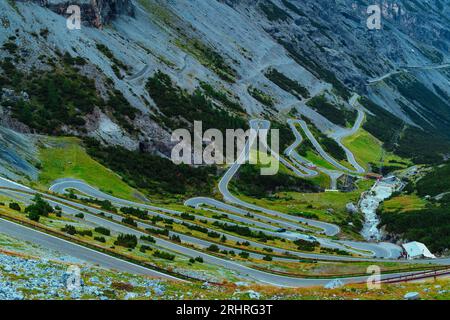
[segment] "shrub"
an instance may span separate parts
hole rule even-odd
[[[410,211],[406,214],[404,213],[387,213],[381,212],[381,219],[382,225],[385,225],[388,232],[401,235],[402,239],[407,239],[411,241],[418,241],[423,243],[434,253],[444,253],[450,246],[450,204],[443,203],[438,206],[433,206],[420,210]]]
[[[96,232],[107,236],[110,236],[111,233],[109,229],[102,227],[97,227],[93,230]]]
[[[220,238],[220,234],[216,232],[212,231],[210,231],[207,233],[208,237],[215,238]]]
[[[314,251],[318,245],[319,247],[320,245],[320,243],[316,241],[311,242],[306,240],[300,239],[296,240],[293,242],[298,246],[298,250],[303,251]]]
[[[339,108],[328,102],[324,95],[320,95],[322,96],[317,96],[308,101],[307,105],[311,107],[319,113],[335,124],[345,127],[347,123],[353,124],[356,118],[357,112],[355,111],[350,111],[343,108]]]
[[[182,214],[180,215],[182,219],[193,221],[195,220],[195,216],[191,215],[187,213],[183,212],[184,213],[180,213]]]
[[[251,255],[247,252],[242,251],[242,252],[239,253],[239,256],[244,259],[248,259],[250,256]]]
[[[141,236],[140,239],[144,241],[146,241],[152,243],[156,243],[156,240],[151,236]]]
[[[220,249],[217,245],[213,244],[211,244],[207,249],[208,251],[217,253],[218,251],[219,253]]]
[[[64,232],[65,232],[70,235],[74,235],[78,233],[77,232],[76,228],[72,225],[65,225],[64,229],[63,227],[62,230]]]
[[[248,128],[248,123],[241,117],[232,115],[228,111],[217,108],[213,105],[212,101],[205,96],[199,88],[191,94],[175,85],[167,74],[158,71],[153,77],[148,80],[146,87],[150,95],[157,105],[159,109],[166,117],[162,119],[166,125],[172,129],[181,128],[191,129],[191,125],[186,125],[186,121],[191,124],[195,120],[202,121],[204,130],[215,128],[224,133],[228,129],[237,129],[241,128],[245,130]]]
[[[95,240],[102,243],[106,243],[106,239],[103,237],[94,237],[94,241]]]
[[[149,220],[148,213],[149,212],[135,208],[129,207],[123,207],[119,210],[123,213],[129,215],[131,215],[143,220]]]
[[[136,227],[137,227],[137,222],[133,221],[135,220],[130,217],[127,217],[122,219],[122,223],[124,223],[131,226]]]
[[[172,261],[175,259],[175,255],[168,253],[169,252],[162,251],[156,250],[153,255],[158,258],[160,258]]]
[[[146,231],[150,232],[150,233],[158,235],[169,236],[169,230],[165,229],[158,229],[150,228],[146,228]]]
[[[14,202],[13,202],[9,204],[9,208],[13,210],[18,211],[20,212],[21,210],[21,208],[19,204]]]
[[[77,231],[78,234],[82,236],[86,236],[91,237],[93,236],[93,232],[90,230],[80,230],[82,231]]]
[[[263,260],[268,261],[272,261],[273,260],[272,256],[268,255],[267,255],[263,257]]]
[[[146,245],[141,245],[139,250],[141,251],[139,252],[146,253],[146,251],[152,251],[154,250],[150,247]]]
[[[117,240],[113,243],[116,245],[117,245],[128,248],[133,249],[137,246],[138,239],[137,238],[135,235],[125,234],[120,234],[117,238]]]
[[[275,106],[275,102],[272,97],[262,91],[258,89],[253,87],[249,87],[248,90],[248,92],[251,96],[262,104],[270,108],[272,108]]]
[[[48,217],[49,213],[53,213],[54,211],[53,207],[47,202],[44,200],[42,198],[39,194],[36,194],[33,200],[34,203],[25,208],[25,212],[34,217],[39,216],[43,216]]]
[[[28,218],[33,221],[38,222],[39,222],[40,218],[40,216],[37,212],[31,211],[28,214]]]

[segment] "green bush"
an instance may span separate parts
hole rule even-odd
[[[135,208],[129,207],[123,207],[119,210],[123,213],[129,215],[131,215],[143,220],[147,220],[149,219],[148,212],[146,211]]]
[[[251,255],[247,252],[243,251],[239,253],[239,256],[244,259],[248,259],[250,256]]]
[[[417,181],[416,186],[417,193],[421,196],[424,197],[428,195],[433,197],[446,192],[450,192],[450,163],[446,163],[441,166],[437,166],[433,168],[431,172],[427,173],[424,177]]]
[[[49,214],[54,212],[54,211],[53,207],[38,194],[36,194],[33,200],[33,204],[30,205],[25,208],[25,213],[28,213],[29,217],[33,220],[38,221],[39,219],[35,220],[37,216],[43,216],[48,217]]]
[[[211,85],[201,81],[200,85],[206,95],[211,98],[222,103],[224,107],[237,112],[245,112],[245,111],[242,106],[238,103],[231,100],[230,99],[225,93],[215,90]]]
[[[156,243],[156,240],[151,236],[141,236],[140,239],[144,241],[146,241],[152,243]]]
[[[313,251],[318,247],[320,246],[320,243],[316,241],[310,242],[312,241],[307,241],[302,239],[298,239],[294,241],[294,245],[295,243],[298,247],[298,250],[303,251]]]
[[[447,153],[450,148],[450,140],[440,132],[431,129],[423,130],[419,128],[409,126],[401,120],[368,99],[364,97],[361,100],[362,105],[370,111],[373,115],[367,115],[363,128],[383,142],[383,148],[405,158],[410,158],[414,163],[425,164],[435,164],[443,161],[442,155]]]
[[[265,261],[269,261],[269,262],[273,260],[272,256],[268,255],[264,256],[263,259]]]
[[[65,225],[65,227],[61,229],[63,230],[61,231],[68,233],[69,235],[73,235],[77,234],[77,232],[76,228],[72,225]]]
[[[158,235],[169,236],[169,230],[165,229],[160,229],[146,228],[146,231],[150,232],[150,233]]]
[[[117,241],[114,242],[115,245],[118,245],[127,248],[134,249],[137,245],[138,240],[136,236],[135,235],[125,234],[121,234],[117,237]]]
[[[211,252],[217,253],[221,250],[220,249],[217,245],[213,244],[212,244],[206,249]]]
[[[141,251],[139,252],[146,253],[148,251],[152,251],[154,250],[150,247],[146,245],[141,245],[139,250]]]
[[[19,204],[15,202],[13,202],[9,204],[9,208],[13,210],[18,211],[20,212],[21,210],[21,208]]]
[[[106,243],[106,239],[103,237],[94,237],[94,241],[95,240],[102,243]]]
[[[109,229],[102,227],[97,227],[93,230],[96,232],[107,236],[110,236],[111,232]]]
[[[184,213],[180,213],[182,214],[180,215],[182,219],[193,221],[195,220],[195,216],[191,215],[187,213],[183,212]]]
[[[129,217],[126,217],[122,219],[122,223],[124,223],[131,226],[136,227],[138,226],[137,222],[135,222],[133,218]]]
[[[91,237],[93,236],[93,232],[90,230],[80,230],[82,231],[77,231],[77,235],[78,234],[82,236],[86,236]]]
[[[164,251],[160,251],[158,250],[154,252],[153,256],[167,260],[173,261],[175,259],[175,255],[168,253]]]
[[[270,108],[274,108],[275,104],[275,102],[272,97],[260,90],[260,89],[252,87],[248,87],[248,93],[254,98],[262,104]]]

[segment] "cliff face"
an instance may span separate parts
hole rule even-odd
[[[82,23],[85,25],[100,28],[109,23],[118,15],[123,15],[134,16],[134,7],[131,0],[77,0],[73,1],[63,0],[34,0],[32,1],[55,12],[62,15],[66,15],[67,7],[71,5],[78,5],[81,10]]]
[[[95,136],[109,145],[118,145],[131,149],[142,149],[167,154],[170,146],[170,131],[165,125],[164,114],[150,95],[145,83],[159,70],[170,76],[176,85],[190,93],[206,82],[239,106],[251,117],[282,118],[292,110],[309,119],[324,133],[339,130],[337,125],[308,105],[307,100],[275,84],[285,78],[290,79],[306,90],[311,97],[324,95],[336,105],[349,109],[348,96],[353,92],[364,95],[409,124],[436,131],[449,132],[450,116],[450,88],[448,84],[450,77],[450,24],[448,19],[450,0],[410,1],[330,0],[29,0],[18,0],[15,8],[5,1],[0,1],[0,47],[5,43],[5,49],[0,49],[0,60],[14,57],[14,43],[17,47],[16,67],[25,72],[51,69],[49,61],[61,63],[61,52],[86,63],[78,67],[90,79],[95,79],[98,91],[105,100],[108,90],[116,90],[142,114],[128,123],[136,129],[129,134],[112,113],[95,112],[86,116],[84,130],[62,128],[66,134]],[[67,32],[65,14],[68,6],[76,4],[81,7],[83,25],[97,27]],[[378,2],[382,8],[382,29],[370,31],[366,24],[368,18],[367,7]],[[269,76],[271,68],[284,76],[279,80]],[[223,101],[215,101],[222,110],[233,112]],[[107,31],[101,29],[106,23],[112,25]]]

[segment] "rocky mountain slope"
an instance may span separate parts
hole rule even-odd
[[[266,117],[283,124],[287,115],[295,112],[309,119],[326,134],[342,127],[317,105],[309,103],[311,97],[323,95],[335,108],[330,112],[339,117],[353,110],[348,101],[354,91],[372,101],[364,104],[371,115],[365,128],[393,150],[397,148],[408,157],[409,137],[422,142],[428,136],[435,136],[440,145],[427,145],[441,155],[448,146],[445,141],[450,133],[450,69],[446,67],[450,60],[449,0],[419,1],[379,1],[382,11],[382,30],[369,30],[366,25],[368,1],[290,0],[214,0],[208,1],[116,0],[51,0],[17,1],[10,0],[0,2],[0,48],[2,100],[2,124],[28,137],[29,132],[51,135],[67,134],[94,138],[107,144],[164,155],[170,154],[170,131],[179,126],[191,127],[193,121],[207,116],[211,123],[224,122],[223,126],[242,124],[251,117]],[[66,9],[69,4],[81,5],[82,30],[66,29]],[[193,103],[171,106],[170,95],[177,95]],[[30,176],[31,170],[17,169]]]

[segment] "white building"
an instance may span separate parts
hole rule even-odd
[[[402,246],[406,253],[406,257],[411,260],[414,259],[429,258],[434,259],[436,258],[423,243],[417,242],[412,242],[404,244]]]

